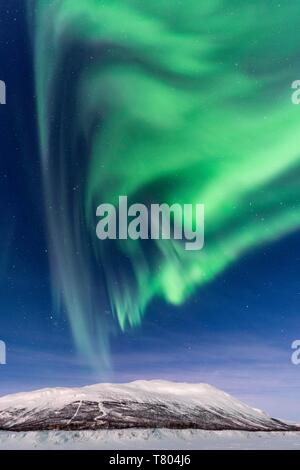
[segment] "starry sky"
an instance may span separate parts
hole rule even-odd
[[[251,235],[251,243],[228,263],[219,253],[218,234],[208,226],[207,252],[217,252],[220,261],[204,283],[197,278],[192,284],[182,275],[183,288],[179,300],[173,298],[174,287],[178,282],[173,270],[165,282],[158,281],[160,295],[154,295],[150,281],[137,290],[123,261],[129,254],[111,249],[103,262],[101,273],[96,274],[103,282],[101,300],[88,311],[89,307],[79,293],[75,308],[70,288],[80,282],[67,271],[62,275],[53,260],[60,248],[50,240],[59,237],[49,215],[49,206],[70,187],[73,192],[78,182],[74,164],[62,188],[54,184],[59,170],[57,163],[43,168],[43,145],[49,153],[58,153],[58,147],[47,141],[45,122],[52,119],[55,128],[58,117],[55,103],[49,117],[45,111],[45,94],[62,94],[61,86],[46,90],[39,84],[52,67],[59,68],[57,57],[45,56],[45,48],[34,52],[33,27],[23,0],[4,0],[0,6],[0,79],[7,83],[7,106],[0,106],[0,187],[1,209],[0,242],[0,338],[7,343],[7,365],[0,367],[0,394],[53,386],[79,386],[102,381],[124,382],[132,380],[157,378],[171,380],[210,383],[256,407],[264,409],[275,417],[300,421],[299,395],[300,367],[291,364],[291,342],[300,337],[299,317],[300,297],[299,273],[300,261],[300,235],[294,215],[299,216],[299,197],[297,171],[285,171],[281,179],[276,175],[275,181],[260,188],[260,198],[266,202],[258,208],[260,226],[271,228],[277,235],[266,240],[253,223],[245,224],[250,213],[240,210],[233,224],[240,232],[239,219]],[[268,215],[279,216],[269,201],[270,195],[277,193],[272,204],[289,206],[293,222],[280,231],[275,224],[268,224]],[[296,72],[300,59],[293,50],[290,56],[282,58],[289,73],[272,82],[276,91],[282,81],[288,85],[298,77]],[[129,312],[122,296],[123,289],[114,289],[114,272],[105,272],[108,263],[117,264],[131,299]],[[83,326],[78,333],[78,317],[96,314],[101,317],[100,325],[94,322],[95,337]],[[135,176],[142,182],[140,196],[159,187],[147,184],[147,170],[144,166]],[[293,107],[287,121],[294,130],[300,122],[300,108]],[[72,45],[72,57],[76,64],[78,55],[87,54],[80,41]],[[94,264],[83,265],[79,264],[90,283],[94,282]],[[84,350],[87,342],[97,343],[99,334],[104,331],[99,350],[92,347],[87,355]],[[106,197],[113,200],[108,183],[103,193],[92,192],[90,199]],[[73,135],[70,130],[70,108],[65,115],[63,129],[67,136]],[[153,92],[149,84],[128,74],[126,79],[134,81],[136,87],[149,85],[148,92]],[[61,294],[57,302],[57,283],[67,283],[68,293]],[[67,208],[79,205],[80,194],[67,199]],[[85,237],[83,225],[80,243],[90,245],[90,239]],[[188,269],[193,265],[183,257],[181,270]],[[125,186],[129,192],[136,182],[129,178]],[[140,264],[134,272],[138,279],[143,279]],[[65,154],[69,144],[67,137],[60,147]],[[169,110],[167,101],[162,102],[166,120]],[[36,9],[35,21],[46,21]],[[119,180],[120,175],[109,173],[110,181]],[[205,171],[222,177],[206,164]],[[177,167],[170,177],[176,179],[181,170]],[[259,168],[261,174],[268,171],[269,163]],[[115,75],[106,73],[105,80],[115,80]],[[70,227],[72,220],[64,218],[61,222]],[[182,64],[185,75],[192,64]],[[39,45],[48,40],[39,33]],[[261,92],[255,88],[244,103],[254,95]],[[80,152],[87,153],[87,146],[81,143]],[[97,56],[98,51],[95,47],[88,57]],[[279,191],[281,187],[290,188],[289,194]],[[91,115],[91,109],[87,107],[84,116]],[[128,24],[134,26],[134,20],[128,17]],[[144,114],[134,119],[149,119]],[[69,54],[65,41],[61,46]],[[158,66],[150,73],[158,75]],[[102,367],[94,367],[99,358]],[[169,255],[165,266],[171,267]],[[189,178],[190,188],[196,184]],[[162,122],[154,123],[161,130]],[[173,194],[171,190],[167,195],[172,200]],[[64,252],[60,259],[67,262]],[[159,264],[164,266],[164,259],[160,258]],[[276,124],[272,132],[279,132]],[[181,171],[189,173],[189,166]],[[74,322],[74,308],[78,311]],[[174,65],[162,63],[161,67]],[[231,235],[226,224],[226,234]],[[282,226],[285,219],[278,219]],[[230,252],[231,243],[225,248]],[[97,183],[93,179],[90,188]],[[69,11],[62,12],[68,17]],[[41,63],[41,53],[45,63]]]

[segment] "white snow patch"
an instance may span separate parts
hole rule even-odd
[[[189,404],[190,407],[199,406],[208,408],[212,407],[226,409],[233,412],[238,410],[240,412],[255,417],[258,413],[265,414],[243,403],[226,393],[208,384],[199,384],[181,383],[158,380],[151,380],[149,381],[137,381],[126,384],[114,384],[106,383],[78,388],[51,388],[39,390],[31,392],[19,393],[0,397],[0,412],[10,408],[32,410],[55,409],[60,408],[74,402],[93,401],[100,402],[107,399],[116,401],[126,399],[142,403],[164,402]]]

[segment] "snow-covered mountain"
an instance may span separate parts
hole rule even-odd
[[[228,430],[271,431],[300,430],[296,426],[290,425],[270,417],[260,410],[249,407],[231,396],[207,384],[198,384],[176,383],[164,381],[138,381],[127,384],[101,384],[79,388],[51,388],[25,393],[21,393],[0,397],[0,430],[21,431],[60,430],[87,430],[133,428],[157,428],[182,429],[189,428],[209,430]]]

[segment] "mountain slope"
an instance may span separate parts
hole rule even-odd
[[[296,430],[296,427],[271,418],[261,411],[250,407],[227,394],[207,384],[195,384],[177,383],[162,381],[137,381],[127,384],[101,384],[79,388],[61,388],[45,389],[36,391],[5,396],[0,398],[0,430],[26,431],[47,430],[83,430],[137,428],[192,428],[210,430],[234,430],[263,431]]]

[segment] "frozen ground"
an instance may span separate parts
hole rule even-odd
[[[235,431],[213,431],[191,430],[147,429],[127,429],[125,430],[72,431],[7,432],[0,432],[0,450],[5,449],[85,449],[111,450],[166,449],[249,449],[300,449],[300,432],[257,432]]]

